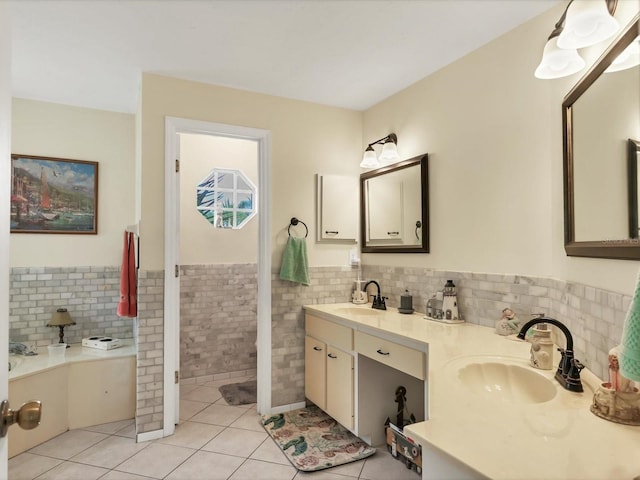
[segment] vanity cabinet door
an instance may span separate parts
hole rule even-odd
[[[327,375],[326,392],[326,412],[342,425],[352,430],[354,426],[354,403],[353,356],[338,349],[331,346],[327,346],[327,354],[326,371]]]
[[[326,369],[326,364],[327,348],[326,344],[308,335],[305,338],[305,397],[322,409],[326,410],[326,384],[327,380]]]
[[[317,179],[318,197],[318,241],[325,242],[333,240],[355,242],[357,237],[358,213],[358,196],[359,188],[357,176],[326,175],[318,175]]]

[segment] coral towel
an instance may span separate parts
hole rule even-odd
[[[121,317],[130,317],[132,318],[137,316],[137,302],[136,298],[137,294],[136,267],[134,239],[134,233],[124,231],[124,242],[120,282],[120,298],[117,310],[117,315]]]

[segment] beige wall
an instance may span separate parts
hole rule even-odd
[[[274,268],[279,267],[282,253],[287,237],[287,228],[291,217],[296,216],[309,226],[308,249],[310,266],[347,265],[349,245],[315,244],[315,173],[359,174],[362,138],[362,113],[354,111],[317,105],[310,103],[154,75],[144,74],[142,81],[142,128],[141,143],[142,165],[142,208],[141,239],[153,238],[155,242],[145,242],[146,248],[141,260],[143,270],[163,269],[164,201],[164,132],[165,116],[169,116],[263,129],[271,131],[271,234]]]
[[[258,241],[258,214],[240,229],[215,228],[200,213],[196,208],[196,186],[206,178],[214,168],[235,169],[240,170],[258,189],[258,145],[255,141],[205,135],[180,134],[180,257],[179,261],[181,265],[207,264],[257,263]]]
[[[135,222],[134,188],[134,164],[135,132],[133,115],[95,110],[14,98],[12,118],[12,149],[13,153],[93,161],[98,162],[99,185],[98,190],[98,235],[46,234],[12,234],[10,240],[10,267],[49,266],[103,266],[120,265],[122,250],[122,234],[127,225]]]
[[[441,269],[548,276],[575,281],[627,293],[634,289],[638,262],[616,260],[569,258],[564,254],[562,178],[562,138],[561,105],[563,98],[581,75],[550,81],[534,79],[533,72],[539,61],[544,42],[562,12],[561,5],[512,31],[368,110],[364,114],[363,145],[392,131],[398,133],[398,148],[403,159],[429,152],[431,255],[363,254],[363,264],[421,266]],[[618,9],[625,24],[631,16],[627,5]],[[585,55],[592,60],[598,52],[591,50]]]

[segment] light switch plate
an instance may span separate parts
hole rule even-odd
[[[358,255],[358,250],[354,248],[349,250],[349,264],[352,266],[358,266],[360,263],[360,259]]]

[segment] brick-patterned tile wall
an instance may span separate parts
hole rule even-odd
[[[11,268],[10,278],[9,337],[11,341],[42,347],[59,341],[59,329],[46,326],[56,308],[67,307],[75,324],[64,329],[66,343],[80,343],[83,338],[95,335],[106,335],[118,338],[133,338],[133,319],[117,317],[116,312],[119,296],[119,267],[94,267],[67,267],[61,268],[43,267]]]
[[[620,343],[625,316],[631,301],[630,296],[576,283],[547,278],[516,275],[444,271],[407,267],[392,267],[367,265],[363,267],[363,278],[377,280],[381,285],[383,295],[388,296],[388,306],[399,307],[400,296],[406,288],[413,296],[414,308],[420,312],[426,312],[426,302],[434,292],[443,288],[446,280],[453,279],[457,287],[459,308],[467,321],[494,328],[503,308],[510,307],[516,312],[522,323],[530,319],[534,313],[543,313],[564,323],[572,333],[576,357],[601,379],[608,379],[608,351]],[[564,345],[563,334],[557,333],[558,342]]]
[[[256,369],[257,355],[256,351],[257,325],[257,264],[221,264],[217,265],[193,265],[181,266],[180,279],[180,370],[181,379],[186,379]]]
[[[279,270],[272,273],[272,406],[275,407],[304,401],[304,339],[305,331],[303,305],[346,302],[350,301],[353,284],[357,276],[357,270],[350,267],[310,267],[309,272],[311,285],[306,286],[279,279]]]
[[[163,428],[163,376],[164,308],[164,271],[146,271],[140,270],[138,278],[138,306],[139,314],[137,328],[137,386],[136,409],[136,429],[138,434]]]

